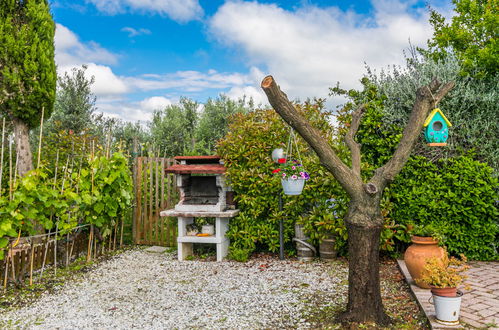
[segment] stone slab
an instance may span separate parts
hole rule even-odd
[[[156,246],[152,246],[144,250],[147,252],[156,253],[162,253],[166,252],[167,248],[166,247]]]

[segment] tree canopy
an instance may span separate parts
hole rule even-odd
[[[46,119],[52,113],[55,96],[56,82],[56,70],[54,58],[54,41],[55,25],[50,12],[48,2],[44,0],[3,0],[0,6],[0,111],[9,118],[16,118],[32,128],[39,125],[43,107]]]
[[[454,10],[457,15],[453,16],[450,23],[447,23],[443,15],[431,9],[430,22],[434,29],[433,38],[427,43],[430,48],[429,54],[435,59],[441,59],[450,52],[454,52],[462,64],[462,74],[480,77],[494,77],[497,75],[499,66],[499,46],[497,38],[499,34],[499,0],[452,0],[455,6]]]

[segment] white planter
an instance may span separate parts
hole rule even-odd
[[[214,226],[212,225],[203,225],[201,231],[204,234],[214,235],[215,231]]]
[[[448,297],[433,295],[433,299],[435,308],[436,320],[439,323],[446,325],[455,325],[459,324],[459,316],[460,310],[461,300],[463,293],[459,290],[456,297]]]
[[[289,195],[300,195],[304,187],[305,180],[303,179],[298,179],[294,180],[290,179],[281,179],[281,183],[283,188],[284,194]]]

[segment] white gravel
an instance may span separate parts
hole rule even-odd
[[[313,324],[307,321],[307,314],[312,310],[329,306],[345,304],[347,289],[347,268],[343,265],[318,262],[306,263],[289,260],[283,261],[273,258],[257,258],[241,264],[233,261],[213,262],[191,261],[177,262],[175,253],[152,253],[141,250],[130,250],[104,262],[78,280],[67,283],[54,293],[44,295],[31,305],[4,313],[0,317],[0,328],[47,329],[119,329],[252,328],[314,328]]]

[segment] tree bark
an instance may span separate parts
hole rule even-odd
[[[16,146],[17,160],[17,167],[18,173],[21,177],[25,175],[30,170],[34,169],[33,164],[32,155],[30,147],[29,138],[29,127],[22,121],[16,118],[13,119],[15,142]]]
[[[369,182],[365,183],[361,180],[360,170],[361,164],[360,146],[354,139],[356,133],[360,123],[364,106],[359,107],[353,114],[351,126],[345,140],[352,154],[352,167],[350,168],[342,162],[328,143],[320,134],[304,117],[299,114],[271,76],[266,76],[261,85],[275,111],[292,127],[297,131],[317,154],[321,162],[334,176],[350,197],[350,204],[345,221],[348,233],[349,259],[349,290],[347,310],[340,317],[341,321],[352,322],[364,322],[369,321],[384,325],[390,321],[384,311],[381,296],[379,276],[379,246],[380,234],[384,223],[380,208],[380,203],[384,188],[389,184],[405,165],[416,140],[420,135],[425,119],[431,107],[436,105],[454,86],[453,82],[447,83],[440,89],[441,84],[436,80],[418,89],[414,106],[400,142],[391,159],[383,166],[377,169]]]
[[[348,234],[348,245],[349,253],[348,257],[349,265],[349,272],[348,281],[349,285],[348,296],[348,302],[346,311],[339,316],[339,320],[346,323],[353,322],[375,322],[381,325],[387,325],[390,321],[383,308],[380,286],[379,267],[379,246],[380,234],[383,227],[383,220],[379,206],[379,201],[382,194],[380,193],[374,196],[366,193],[361,200],[351,200],[345,221]]]

